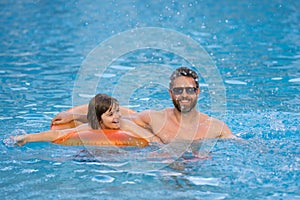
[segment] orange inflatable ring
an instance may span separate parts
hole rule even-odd
[[[98,130],[76,131],[72,131],[61,137],[51,142],[54,143],[67,146],[81,146],[85,145],[90,146],[116,146],[120,147],[131,146],[144,147],[148,145],[148,141],[146,139],[137,137],[132,135],[129,133],[125,131],[117,130],[108,130],[104,129],[106,130]]]

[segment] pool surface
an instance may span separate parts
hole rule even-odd
[[[1,33],[0,98],[0,178],[1,199],[187,199],[300,199],[300,47],[300,1],[246,1],[149,1],[142,0],[132,1],[40,1],[1,1],[0,20]],[[177,45],[174,53],[165,49],[143,48],[133,49],[112,59],[109,64],[101,62],[91,71],[82,71],[88,59],[104,42],[128,32],[148,27],[170,30],[194,41],[208,53],[204,56],[211,58],[214,65],[209,68],[217,71],[205,77],[201,70],[209,66],[193,66],[202,76],[200,81],[201,93],[198,103],[198,110],[222,119],[241,140],[208,140],[193,144],[197,149],[211,143],[213,148],[201,157],[192,156],[188,149],[178,158],[160,152],[160,147],[155,145],[140,149],[132,147],[119,149],[115,148],[67,147],[46,143],[31,143],[17,148],[3,142],[8,136],[49,130],[50,121],[57,113],[83,102],[87,102],[91,95],[100,92],[121,98],[122,104],[138,111],[149,109],[161,109],[172,106],[166,83],[171,71],[182,65],[189,65],[194,58],[177,54],[181,52],[193,55],[195,48],[184,49],[184,43]],[[162,44],[163,35],[154,36],[146,33],[141,37],[152,39],[154,45]],[[108,59],[109,48],[96,59]],[[120,40],[120,50],[133,45]],[[86,81],[83,90],[77,81],[83,76]],[[93,84],[86,84],[95,77],[97,81]],[[213,90],[214,80],[216,84],[220,90]],[[139,42],[139,38],[133,38],[132,43]],[[149,77],[159,82],[150,81]]]

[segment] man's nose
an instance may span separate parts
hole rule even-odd
[[[186,93],[186,89],[183,89],[183,91],[181,95],[184,96],[188,96],[187,91]]]

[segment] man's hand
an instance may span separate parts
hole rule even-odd
[[[69,112],[64,111],[59,113],[52,119],[51,123],[54,125],[56,125],[68,123],[74,120],[74,114]]]

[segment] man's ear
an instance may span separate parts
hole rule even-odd
[[[172,90],[170,89],[168,90],[169,92],[170,97],[172,97]]]
[[[200,87],[198,87],[197,90],[197,94],[200,94]]]

